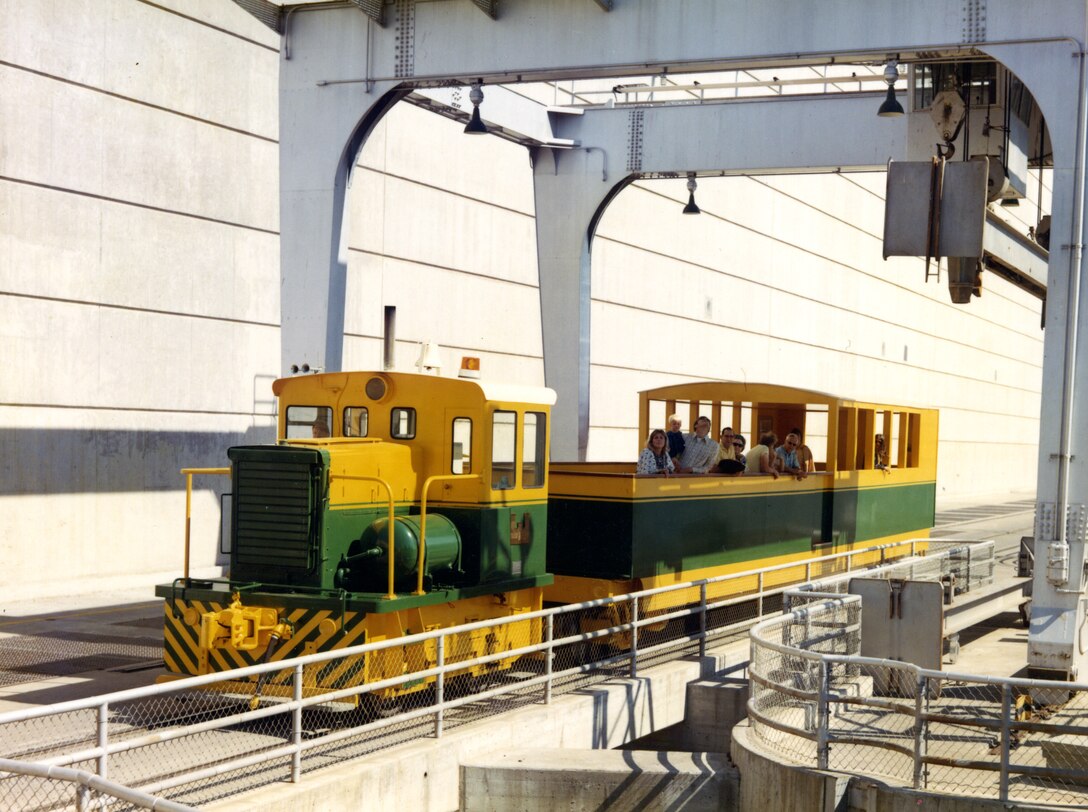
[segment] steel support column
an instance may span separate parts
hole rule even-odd
[[[1084,235],[1085,189],[1085,119],[1088,102],[1085,87],[1083,44],[1072,41],[1061,43],[988,46],[985,50],[1013,71],[1032,91],[1045,116],[1053,149],[1052,219],[1044,348],[1035,538],[1036,552],[1028,659],[1029,666],[1083,678],[1088,672],[1088,630],[1085,626],[1085,512],[1088,505],[1088,455],[1076,453],[1083,440],[1078,434],[1088,425],[1088,311],[1082,259]],[[1055,549],[1064,548],[1067,562],[1064,581],[1048,565]]]

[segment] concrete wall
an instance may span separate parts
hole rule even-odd
[[[0,1],[0,335],[8,364],[0,384],[0,594],[11,600],[151,584],[180,574],[184,496],[179,467],[222,465],[227,445],[271,439],[274,410],[269,384],[279,373],[279,316],[277,88],[279,38],[235,5],[221,0],[68,0],[64,3]],[[880,259],[883,177],[878,175],[708,179],[699,182],[700,217],[682,217],[683,180],[641,182],[623,192],[604,215],[594,244],[591,457],[632,460],[637,447],[635,393],[642,388],[685,378],[736,378],[797,384],[864,399],[903,401],[942,408],[939,492],[945,496],[1033,488],[1041,358],[1039,304],[991,277],[983,298],[962,309],[949,305],[943,285],[923,285],[921,261]],[[350,194],[345,366],[358,369],[379,365],[382,306],[398,306],[399,368],[412,368],[421,339],[438,341],[449,373],[464,354],[480,355],[487,379],[543,384],[531,172],[526,149],[497,139],[463,137],[457,124],[403,104],[382,122],[360,155]],[[204,479],[194,501],[194,568],[217,573],[217,488]]]
[[[0,320],[7,366],[0,389],[0,549],[0,593],[8,600],[78,591],[109,592],[176,576],[181,568],[184,508],[181,467],[219,465],[228,444],[270,439],[274,405],[268,385],[278,371],[278,168],[276,103],[278,39],[233,4],[210,0],[153,4],[129,0],[71,0],[61,3],[3,1],[0,78]],[[205,480],[195,500],[196,568],[216,572],[216,496]]]

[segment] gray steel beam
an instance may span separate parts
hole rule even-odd
[[[974,46],[987,43],[1066,38],[1070,31],[1083,31],[1085,12],[1083,0],[1044,0],[992,3],[984,16],[966,22],[965,6],[979,1],[916,0],[911,3],[886,0],[832,6],[800,0],[769,0],[759,3],[724,3],[719,0],[624,0],[606,14],[587,0],[505,0],[497,17],[500,28],[477,10],[476,0],[435,0],[427,2],[397,2],[399,23],[373,39],[372,48],[339,53],[334,78],[399,79],[440,82],[450,77],[481,77],[489,83],[574,76],[627,76],[676,71],[885,59],[890,54],[905,59],[936,52],[974,53]],[[299,10],[336,18],[336,7],[313,11],[298,5]]]
[[[993,215],[988,214],[983,236],[984,263],[989,270],[1004,278],[1012,284],[1041,299],[1046,297],[1048,254],[1046,250]]]
[[[527,146],[545,145],[560,148],[573,146],[573,142],[558,137],[555,131],[555,119],[577,114],[582,111],[556,114],[532,99],[502,86],[486,87],[484,101],[480,106],[480,114],[491,134]],[[468,88],[427,88],[414,91],[404,101],[466,124],[473,110],[468,98]]]

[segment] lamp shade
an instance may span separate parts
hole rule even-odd
[[[464,130],[465,134],[487,134],[488,130],[481,118],[478,106],[474,106],[470,119]]]
[[[889,85],[888,87],[886,99],[880,107],[878,112],[878,116],[885,117],[894,117],[904,115],[904,109],[896,98],[894,85]]]

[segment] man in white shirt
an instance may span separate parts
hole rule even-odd
[[[694,431],[685,436],[685,448],[679,460],[678,472],[702,474],[706,473],[714,463],[720,445],[709,437],[711,425],[710,418],[701,415],[694,424]]]

